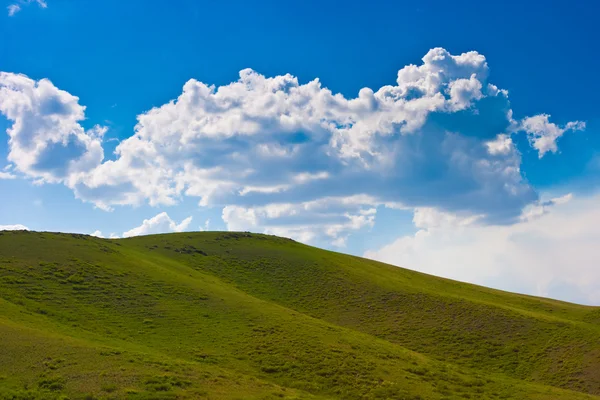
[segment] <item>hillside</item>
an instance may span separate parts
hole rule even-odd
[[[600,309],[504,292],[430,276],[368,260],[314,248],[286,239],[256,234],[219,232],[171,234],[109,240],[82,235],[27,232],[0,232],[0,399],[346,399],[600,399]]]

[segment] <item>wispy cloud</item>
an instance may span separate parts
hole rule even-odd
[[[18,4],[12,4],[7,7],[8,9],[8,14],[9,16],[13,16],[22,9],[21,8]]]
[[[6,172],[0,171],[0,180],[4,180],[15,179],[16,177],[17,176],[9,172]]]
[[[12,4],[11,4],[7,7],[9,16],[13,16],[23,9],[21,8],[32,3],[35,3],[42,8],[47,8],[47,4],[46,1],[42,0],[20,0],[16,2]]]

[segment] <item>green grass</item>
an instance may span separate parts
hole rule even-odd
[[[500,399],[600,399],[600,309],[498,291],[439,278],[351,256],[325,251],[273,236],[241,233],[184,233],[109,240],[82,235],[27,232],[0,232],[0,399]]]

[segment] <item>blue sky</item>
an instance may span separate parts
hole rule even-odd
[[[107,237],[183,230],[218,229],[247,230],[288,236],[317,246],[362,255],[430,273],[504,289],[600,305],[598,262],[597,194],[600,181],[600,121],[598,104],[600,56],[597,50],[596,3],[583,1],[526,2],[425,1],[417,2],[304,2],[294,5],[281,2],[111,1],[11,0],[0,19],[0,131],[6,132],[0,144],[0,227],[92,233]]]

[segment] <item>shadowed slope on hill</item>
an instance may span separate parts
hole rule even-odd
[[[4,350],[0,356],[0,394],[8,398],[26,393],[43,398],[65,394],[75,399],[88,394],[100,398],[405,398],[410,399],[591,398],[600,392],[598,379],[600,326],[595,308],[505,293],[442,279],[354,257],[320,250],[282,238],[236,233],[188,233],[150,236],[119,240],[104,240],[82,235],[17,232],[0,232],[0,339]]]

